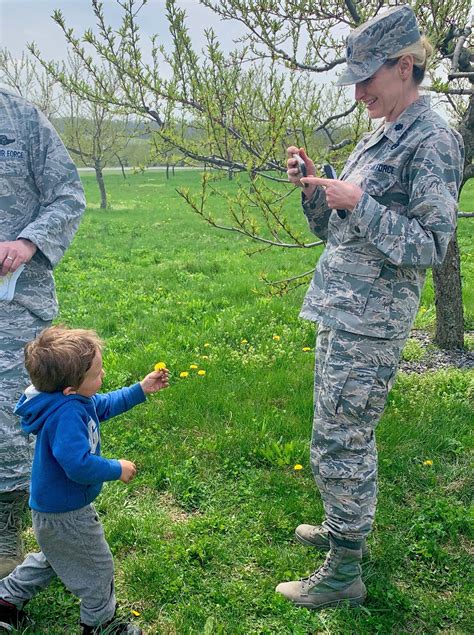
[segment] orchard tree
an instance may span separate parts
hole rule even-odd
[[[63,111],[65,115],[62,136],[67,148],[84,166],[93,168],[99,188],[101,200],[100,209],[106,209],[108,205],[107,194],[103,173],[104,168],[111,164],[120,164],[125,179],[125,173],[121,155],[137,132],[137,124],[131,125],[129,116],[120,113],[112,114],[107,104],[88,101],[84,100],[75,92],[63,87],[64,99]],[[78,83],[83,82],[83,61],[78,55],[69,53],[67,62],[63,67],[63,72],[68,74]],[[106,71],[109,84],[113,82],[114,75],[113,69],[106,66]]]
[[[124,152],[133,135],[133,131],[128,126],[127,118],[121,119],[112,117],[105,106],[98,104],[83,102],[73,95],[68,94],[67,98],[69,105],[69,115],[63,119],[62,138],[67,148],[82,165],[93,168],[100,193],[101,200],[100,208],[105,210],[108,206],[107,193],[103,175],[104,168],[111,164],[115,166],[117,162],[122,168],[122,173],[125,177],[124,166],[120,155]]]
[[[56,126],[60,135],[68,150],[80,164],[94,169],[101,197],[101,208],[107,208],[107,195],[102,170],[109,164],[120,165],[124,174],[121,156],[136,133],[137,126],[130,123],[128,115],[113,116],[106,104],[89,102],[79,98],[77,94],[68,90],[32,58],[22,52],[21,58],[15,58],[7,48],[0,49],[0,81],[36,105]],[[62,66],[64,72],[70,74],[77,82],[82,81],[82,60],[72,54]],[[108,80],[112,83],[113,69],[109,69]]]
[[[226,53],[211,28],[205,31],[206,45],[199,53],[193,46],[185,13],[174,0],[166,1],[166,15],[173,44],[166,48],[153,36],[150,59],[145,59],[141,41],[138,15],[147,0],[116,0],[123,10],[122,24],[116,31],[108,24],[100,0],[91,0],[97,27],[79,37],[67,26],[60,10],[52,16],[62,30],[69,46],[81,59],[88,75],[80,83],[53,62],[46,62],[33,44],[30,49],[53,77],[77,95],[94,103],[141,115],[156,123],[160,143],[170,144],[189,159],[215,169],[203,173],[200,194],[179,191],[194,211],[214,226],[243,234],[268,247],[306,248],[320,243],[306,242],[303,233],[287,220],[284,212],[287,199],[295,190],[287,183],[285,148],[290,144],[304,146],[317,163],[329,160],[339,169],[361,134],[371,127],[367,117],[348,91],[332,86],[337,67],[344,62],[345,38],[348,30],[376,15],[385,5],[378,0],[320,0],[199,0],[224,20],[237,20],[245,33],[233,51]],[[424,32],[430,37],[436,51],[429,89],[441,96],[448,104],[466,142],[466,179],[472,177],[472,47],[470,26],[466,26],[471,6],[469,0],[433,0],[429,3],[411,2]],[[459,256],[455,238],[442,269],[434,275],[438,313],[437,343],[447,347],[463,346],[463,327]],[[209,192],[221,193],[215,182],[220,174],[244,173],[233,195],[223,194],[230,221],[217,221],[209,210]],[[102,66],[104,62],[113,67],[117,80],[111,88]],[[296,276],[282,285],[300,284],[304,278]],[[189,135],[189,125],[199,132]],[[176,126],[176,121],[185,121],[188,125]]]
[[[58,93],[59,92],[55,87],[55,80],[40,66],[36,62],[23,52],[19,58],[13,56],[7,48],[0,48],[0,83],[4,84],[12,89],[21,96],[27,99],[39,107],[48,119],[51,119],[58,115],[60,108],[61,100]]]

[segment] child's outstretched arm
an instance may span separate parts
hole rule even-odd
[[[169,383],[168,377],[169,371],[165,368],[148,374],[142,381],[129,387],[125,387],[105,394],[97,394],[92,397],[95,405],[97,415],[100,421],[103,421],[123,413],[146,400],[146,395],[153,393],[167,387]]]
[[[169,373],[168,369],[164,368],[150,373],[140,382],[142,389],[145,394],[151,394],[168,387],[169,385]]]

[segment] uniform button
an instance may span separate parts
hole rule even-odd
[[[394,129],[397,130],[397,131],[402,129],[403,128],[403,124],[399,123],[395,125]]]

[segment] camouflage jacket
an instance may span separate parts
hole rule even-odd
[[[463,144],[461,136],[449,127],[443,119],[430,109],[429,97],[424,96],[412,103],[389,127],[380,126],[374,133],[366,135],[358,144],[348,159],[340,178],[358,184],[364,192],[354,210],[341,219],[335,211],[327,208],[324,191],[318,187],[312,198],[303,202],[303,209],[312,231],[326,242],[326,247],[319,260],[301,312],[301,317],[335,328],[359,334],[388,339],[403,337],[409,332],[415,318],[427,267],[442,263],[456,226],[457,201],[463,166]]]
[[[58,263],[71,241],[78,227],[85,205],[83,189],[76,169],[62,142],[53,127],[37,108],[22,98],[0,89],[0,241],[11,241],[21,238],[28,239],[38,247],[37,251],[18,279],[14,300],[42,319],[49,320],[58,312],[52,269]]]

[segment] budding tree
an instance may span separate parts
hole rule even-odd
[[[15,57],[7,48],[0,49],[0,82],[12,89],[18,94],[38,106],[49,120],[58,115],[60,108],[61,101],[57,90],[55,90],[55,82],[53,78],[40,67],[27,54],[22,53],[21,57]]]
[[[125,151],[129,143],[137,132],[137,122],[133,126],[127,114],[113,115],[106,104],[82,100],[75,92],[63,87],[64,98],[63,111],[63,126],[61,134],[67,148],[82,165],[93,168],[99,188],[101,199],[100,207],[105,210],[108,204],[106,187],[103,175],[104,168],[111,164],[115,165],[119,163],[122,167],[122,172],[125,177],[121,156]],[[63,67],[64,72],[68,73],[78,82],[83,81],[83,62],[76,54],[68,55],[67,65]],[[109,81],[113,82],[113,73],[109,73]]]

